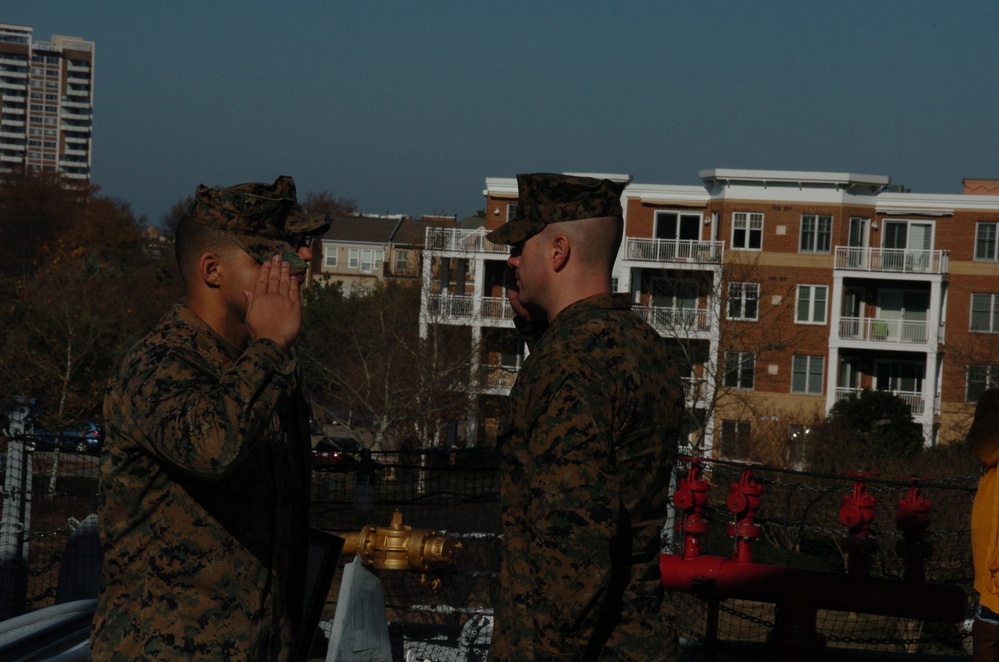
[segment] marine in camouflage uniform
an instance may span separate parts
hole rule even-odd
[[[664,340],[631,312],[627,296],[607,293],[582,298],[561,309],[536,341],[521,370],[510,397],[510,418],[499,441],[503,465],[502,491],[504,550],[490,659],[498,660],[678,660],[676,635],[660,581],[658,558],[662,528],[666,520],[669,474],[674,461],[683,411],[682,390]],[[540,174],[520,176],[519,224],[517,218],[491,233],[490,240],[519,245],[550,223],[619,215],[622,184],[588,178]]]
[[[123,660],[145,659],[286,660],[293,655],[304,600],[310,464],[309,412],[293,353],[270,338],[257,338],[240,347],[232,344],[184,304],[176,306],[128,355],[111,380],[104,407],[107,434],[101,465],[100,529],[104,552],[102,588],[91,638],[92,659]],[[221,189],[200,187],[188,216],[237,236],[237,244],[261,262],[276,252],[287,253],[294,234],[324,231],[328,224],[304,214],[294,201],[294,183],[282,177],[272,186],[257,184]]]

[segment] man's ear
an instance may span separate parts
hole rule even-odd
[[[564,234],[556,234],[551,241],[551,251],[552,267],[555,272],[559,272],[565,267],[568,262],[571,250],[571,245],[569,240]]]
[[[216,288],[220,286],[222,264],[220,259],[216,253],[206,252],[200,255],[198,261],[198,275],[202,282],[210,288]]]

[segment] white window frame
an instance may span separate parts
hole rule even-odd
[[[822,395],[824,380],[824,356],[818,355],[792,355],[791,393],[815,395]],[[796,388],[796,380],[799,375],[803,375],[803,386]],[[818,386],[816,391],[812,386],[812,382],[817,379]]]
[[[974,261],[999,261],[999,223],[993,222],[977,222],[976,229],[974,251]],[[992,236],[987,236],[983,237],[983,234]],[[985,250],[982,250],[984,244]]]
[[[408,270],[409,260],[409,250],[396,249],[395,254],[395,268],[396,272],[404,272]]]
[[[720,431],[720,443],[722,456],[729,459],[747,459],[751,452],[752,438],[752,425],[751,421],[734,420],[723,420]],[[729,444],[738,445],[743,434],[745,439],[746,452],[745,456],[741,456],[734,454],[729,454]]]
[[[763,242],[764,214],[760,212],[733,212],[732,217],[731,246],[733,250],[761,251]],[[741,243],[735,240],[738,232],[744,233]],[[758,246],[753,246],[753,236],[757,237]]]
[[[350,248],[348,255],[348,268],[353,269],[358,269],[360,264],[360,256],[359,249],[355,248]]]
[[[831,243],[833,220],[832,215],[822,214],[803,214],[801,217],[799,247],[799,252],[808,253],[827,254],[831,252]],[[812,228],[806,235],[806,225],[810,221]],[[805,246],[806,236],[810,237],[809,245]],[[823,229],[823,224],[827,226]]]
[[[728,319],[732,320],[755,321],[759,319],[760,284],[752,282],[733,282],[728,284],[728,299],[726,309]],[[746,314],[747,308],[751,301],[755,310],[752,316]],[[738,303],[737,314],[733,314],[733,303]]]
[[[825,285],[817,285],[799,284],[796,289],[795,310],[795,323],[800,324],[808,324],[823,325],[827,323],[828,317],[829,295],[829,286]],[[818,301],[816,294],[821,290],[823,293],[823,298],[821,310],[822,319],[816,319],[816,305]],[[802,292],[806,287],[808,291],[807,298],[807,311],[803,319],[801,307],[803,299]]]
[[[999,365],[981,364],[970,364],[966,366],[966,392],[965,401],[971,403],[976,403],[985,390],[999,386]],[[973,370],[977,370],[983,373],[984,379],[981,383],[983,384],[982,388],[973,393],[971,388],[972,382],[971,374]]]
[[[971,305],[969,311],[969,329],[972,332],[985,333],[999,333],[999,325],[996,321],[999,316],[999,294],[995,293],[972,293],[971,298]],[[989,301],[988,321],[987,328],[975,327],[975,308],[976,298],[988,297]]]
[[[508,203],[506,210],[506,221],[508,222],[514,218],[516,214],[518,207],[518,203]]]
[[[723,383],[726,388],[741,390],[754,390],[755,384],[755,369],[756,353],[747,351],[725,351],[725,364],[723,378]],[[730,379],[731,375],[735,376],[734,380]]]
[[[334,246],[323,246],[323,264],[324,268],[336,268],[338,261],[338,247]]]

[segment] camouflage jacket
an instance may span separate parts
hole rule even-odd
[[[676,658],[676,638],[659,580],[658,555],[666,513],[669,475],[675,456],[683,412],[682,390],[664,340],[629,310],[627,296],[601,295],[577,302],[560,312],[538,340],[524,364],[510,397],[510,419],[501,432],[504,550],[491,659],[515,661],[544,660],[667,660]]]
[[[111,380],[105,401],[106,445],[101,461],[99,523],[104,555],[102,586],[91,639],[92,657],[97,660],[172,659],[287,660],[293,647],[304,596],[304,569],[307,539],[309,472],[308,409],[301,396],[296,362],[287,351],[269,340],[252,341],[243,351],[230,345],[188,309],[179,305],[133,348]]]

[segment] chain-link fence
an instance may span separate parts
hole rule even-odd
[[[369,523],[386,528],[398,509],[406,527],[435,530],[463,543],[456,567],[425,573],[379,571],[397,659],[484,660],[500,558],[499,461],[494,449],[372,453],[373,463],[361,463],[350,453],[313,471],[312,525],[334,533],[356,532]],[[0,591],[5,617],[95,592],[92,578],[96,551],[74,543],[74,534],[92,525],[97,502],[98,457],[72,452],[22,451],[14,441],[4,448],[3,521],[0,525],[0,552],[4,552]],[[763,490],[757,520],[762,534],[752,545],[753,562],[811,569],[843,576],[848,563],[843,540],[847,530],[837,519],[844,497],[855,488],[855,477],[785,471],[757,466],[752,469]],[[907,660],[928,656],[961,656],[970,638],[962,627],[857,613],[819,611],[816,626],[829,648],[908,653]],[[925,537],[933,551],[923,563],[926,581],[959,585],[970,594],[972,578],[969,521],[977,474],[920,482],[921,496],[932,503],[931,523]],[[703,644],[713,628],[708,616],[717,611],[717,636],[720,641],[761,642],[759,659],[766,659],[765,642],[775,623],[774,604],[728,599],[715,606],[691,594],[673,593],[669,596],[682,637],[695,647]],[[904,536],[895,526],[896,503],[907,496],[907,481],[867,477],[866,489],[877,501],[870,534],[875,541],[868,564],[871,576],[902,581],[906,563],[899,549]],[[709,463],[703,472],[711,487],[705,514],[710,523],[702,553],[730,557],[733,548],[724,526],[734,518],[725,506],[731,484],[738,482],[745,464]],[[664,551],[678,553],[683,536],[673,528],[683,517],[664,522]],[[337,604],[343,559],[328,597],[323,620],[332,619]],[[686,475],[687,464],[678,464],[677,477]]]

